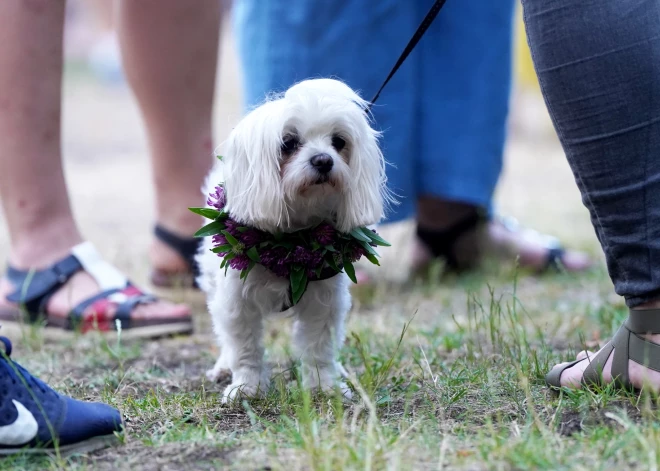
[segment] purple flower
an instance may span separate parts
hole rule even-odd
[[[219,246],[227,244],[227,240],[224,234],[217,234],[212,236],[212,242],[215,246]]]
[[[305,266],[307,268],[313,269],[319,266],[323,259],[321,253],[319,252],[307,249],[301,246],[297,246],[294,250],[292,254],[292,262]]]
[[[217,234],[212,237],[212,242],[215,248],[216,247],[217,247],[225,245],[228,243],[225,236],[222,234]],[[216,254],[221,257],[223,257],[229,252],[220,252]]]
[[[226,197],[224,189],[221,185],[215,187],[215,191],[209,194],[207,201],[207,205],[212,207],[218,210],[222,210],[226,204]]]
[[[255,229],[251,228],[246,231],[241,233],[239,232],[238,238],[240,242],[244,244],[247,248],[255,246],[261,242],[263,238],[262,233]]]
[[[305,248],[298,245],[294,250],[292,254],[292,258],[293,262],[298,264],[305,265],[309,262],[312,252]]]
[[[366,254],[366,250],[360,245],[355,244],[345,253],[346,257],[353,263],[353,262],[357,262],[360,258]]]
[[[271,271],[277,276],[282,277],[289,277],[290,271],[288,252],[284,247],[277,247],[264,250],[260,255],[261,264]]]
[[[236,237],[241,233],[237,230],[240,226],[240,224],[233,219],[229,218],[225,220],[225,229],[231,234]]]
[[[240,254],[235,257],[228,262],[230,267],[233,269],[240,270],[246,269],[249,266],[250,260],[246,255],[242,254]]]
[[[336,230],[330,224],[323,222],[316,227],[313,232],[313,237],[319,244],[324,245],[329,245],[333,243],[335,239],[336,234]]]
[[[321,265],[323,262],[323,257],[322,253],[315,251],[314,250],[309,258],[307,266],[309,268],[314,269]]]

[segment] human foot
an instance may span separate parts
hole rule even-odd
[[[518,256],[521,267],[533,269],[538,272],[542,272],[556,265],[560,265],[561,269],[571,272],[579,272],[587,270],[593,266],[593,261],[584,253],[563,249],[555,238],[527,228],[522,228],[513,218],[497,218],[490,221],[487,228],[486,246],[489,253],[503,257],[514,257]],[[553,256],[559,258],[553,260]]]
[[[459,235],[451,249],[456,253],[455,258],[459,260],[479,252],[478,247],[482,247],[481,251],[484,256],[491,256],[504,259],[512,259],[519,256],[519,266],[539,272],[543,272],[557,265],[569,272],[580,272],[588,269],[594,264],[586,254],[561,248],[556,239],[529,229],[521,229],[513,219],[494,219],[489,221],[479,237],[474,237],[474,231]],[[413,271],[421,269],[433,259],[433,255],[427,246],[418,238],[414,238],[411,263]]]
[[[23,323],[23,311],[27,310],[31,320],[35,320],[41,315],[45,315],[47,326],[69,330],[79,327],[84,331],[91,330],[111,331],[115,329],[116,319],[121,321],[123,330],[131,330],[134,335],[152,336],[190,332],[192,328],[190,309],[186,306],[159,300],[142,292],[130,284],[122,274],[109,264],[101,259],[90,244],[85,243],[72,248],[72,255],[49,267],[32,272],[9,268],[5,277],[0,280],[0,315],[5,325],[9,323]]]
[[[198,288],[196,281],[199,272],[194,258],[199,249],[202,239],[190,237],[184,237],[169,230],[158,224],[153,232],[155,236],[150,249],[150,257],[152,266],[151,281],[154,286],[166,288],[178,287],[183,288]]]
[[[518,257],[521,268],[530,269],[538,273],[557,267],[569,272],[585,271],[593,266],[593,261],[584,253],[561,248],[555,239],[528,229],[521,229],[509,219],[496,219],[485,224],[485,228],[475,227],[460,235],[454,241],[450,249],[455,253],[454,261],[460,270],[475,268],[483,255],[504,259],[513,260]],[[415,236],[411,240],[409,273],[421,272],[435,257],[428,245],[421,241],[419,237]],[[365,269],[356,270],[357,284],[368,284],[374,280]]]
[[[590,384],[608,384],[615,380],[621,387],[640,389],[645,386],[656,392],[660,391],[660,308],[649,310],[631,310],[629,317],[610,342],[596,353],[584,351],[579,353],[575,361],[562,363],[555,366],[545,378],[548,385],[555,388],[564,387],[578,389]]]

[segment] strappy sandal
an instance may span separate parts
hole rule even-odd
[[[418,225],[416,229],[416,234],[419,239],[427,248],[435,259],[440,259],[444,261],[448,270],[454,272],[462,271],[469,268],[478,261],[479,257],[478,253],[472,253],[470,257],[471,261],[468,266],[459,260],[456,249],[456,245],[461,238],[469,233],[477,230],[479,226],[487,221],[487,216],[476,208],[469,214],[447,229],[443,230],[432,230],[423,228]]]
[[[0,324],[4,332],[8,329],[21,329],[25,323],[33,323],[42,322],[51,333],[57,336],[57,332],[68,331],[114,333],[119,323],[124,337],[157,337],[178,334],[188,334],[192,332],[193,325],[191,315],[176,317],[154,317],[147,319],[132,319],[132,312],[137,305],[156,302],[157,298],[140,290],[132,284],[114,266],[103,260],[92,244],[86,241],[73,248],[70,255],[43,270],[35,271],[22,271],[8,266],[6,274],[8,280],[17,289],[5,298],[17,307],[0,307]],[[50,298],[78,271],[84,271],[94,278],[100,289],[99,293],[83,301],[73,308],[67,317],[49,315],[46,308]],[[110,316],[110,308],[114,308],[114,313]]]
[[[631,390],[635,389],[629,379],[628,369],[629,359],[645,367],[660,372],[660,345],[644,339],[641,335],[654,334],[660,333],[660,309],[650,310],[629,310],[629,316],[611,340],[599,352],[595,357],[576,360],[565,365],[554,369],[547,374],[545,380],[547,385],[554,389],[561,389],[560,379],[563,372],[583,361],[591,361],[583,373],[582,384],[587,387],[603,385],[602,372],[605,365],[614,350],[614,355],[612,363],[611,374],[615,385],[622,389]]]
[[[199,275],[199,269],[195,260],[195,256],[198,252],[202,241],[200,238],[183,238],[171,232],[159,225],[155,225],[154,232],[155,237],[176,252],[186,263],[188,267],[188,271],[181,273],[173,273],[154,269],[151,274],[151,283],[155,286],[161,288],[188,288],[199,289],[197,282],[197,278]]]
[[[550,236],[528,228],[523,228],[515,218],[504,216],[497,216],[496,219],[507,231],[514,233],[526,232],[540,242],[544,246],[546,251],[545,262],[536,272],[540,274],[548,272],[559,272],[565,270],[564,258],[566,254],[566,250],[562,245],[557,238]]]

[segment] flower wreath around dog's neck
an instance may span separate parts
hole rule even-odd
[[[391,246],[373,230],[363,227],[356,228],[349,233],[342,233],[335,229],[330,223],[325,221],[313,227],[292,232],[268,233],[238,222],[225,210],[226,196],[223,184],[219,184],[207,199],[207,208],[188,208],[193,212],[213,221],[198,230],[194,237],[212,237],[213,246],[212,251],[222,258],[220,268],[240,270],[240,279],[245,280],[254,266],[260,264],[278,277],[288,278],[290,282],[290,305],[296,305],[306,290],[310,281],[327,279],[344,271],[353,282],[357,283],[353,264],[364,256],[373,264],[379,265],[375,246]]]

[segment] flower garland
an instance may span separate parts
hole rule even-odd
[[[391,246],[374,231],[364,227],[356,228],[347,234],[339,232],[329,223],[323,222],[313,227],[289,233],[268,233],[238,222],[225,211],[226,197],[224,186],[220,183],[208,197],[206,208],[188,208],[193,212],[213,221],[198,230],[194,237],[212,237],[213,247],[212,251],[223,259],[220,268],[240,270],[240,279],[245,279],[255,265],[260,264],[279,277],[290,279],[291,304],[296,305],[306,290],[309,281],[325,279],[340,273],[344,270],[353,282],[357,283],[353,264],[364,256],[372,263],[379,265],[375,246]]]

